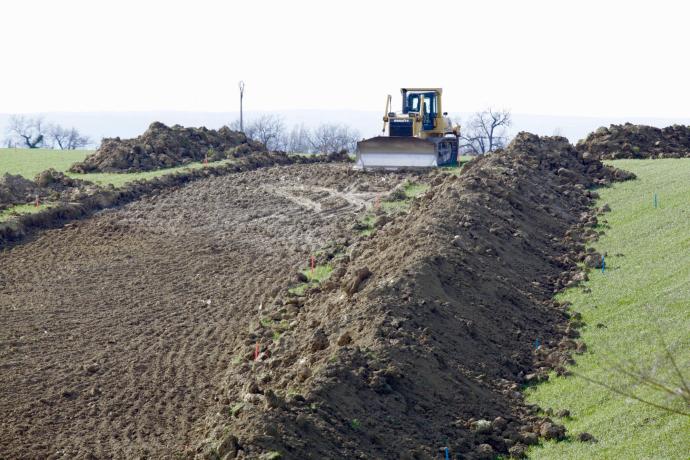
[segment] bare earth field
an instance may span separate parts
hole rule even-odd
[[[42,232],[27,242],[0,253],[0,458],[100,458],[171,457],[187,449],[194,424],[209,411],[218,392],[216,377],[230,365],[234,338],[257,318],[259,306],[286,285],[298,269],[306,267],[311,253],[332,242],[352,238],[354,224],[366,204],[405,180],[404,174],[368,175],[351,173],[348,165],[318,165],[269,168],[201,180],[68,225],[60,229]]]
[[[588,279],[583,264],[595,267],[602,256],[585,245],[598,239],[606,210],[592,207],[599,194],[591,188],[635,177],[576,150],[565,138],[519,134],[506,150],[471,161],[459,174],[441,170],[420,174],[353,172],[348,164],[308,164],[270,167],[183,182],[172,181],[135,201],[53,229],[26,234],[22,242],[0,252],[0,458],[150,458],[227,459],[385,458],[432,459],[448,453],[451,458],[492,459],[499,455],[522,458],[538,440],[575,441],[580,434],[570,432],[546,411],[523,401],[522,387],[566,375],[576,356],[587,352],[586,344],[579,339],[580,315],[552,295]],[[305,271],[312,255],[317,263],[314,272]],[[310,276],[323,282],[305,285]]]

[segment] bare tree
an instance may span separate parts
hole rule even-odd
[[[294,125],[289,134],[285,136],[285,146],[284,150],[289,153],[306,153],[310,151],[311,147],[310,138],[311,134],[309,129],[303,124],[298,125]]]
[[[67,148],[70,132],[65,128],[59,125],[55,124],[49,126],[48,131],[48,136],[52,144],[53,149],[56,143],[59,148],[63,150]]]
[[[81,135],[76,128],[72,127],[69,131],[69,135],[67,141],[67,149],[71,150],[75,150],[81,148],[86,147],[91,141],[89,137]]]
[[[316,153],[330,153],[337,152],[344,150],[351,152],[355,150],[357,141],[360,137],[359,132],[346,125],[328,124],[322,124],[314,129],[310,138],[311,150]]]
[[[491,107],[481,112],[474,114],[470,119],[467,127],[460,137],[462,142],[460,147],[463,151],[480,155],[505,147],[507,141],[506,128],[510,127],[512,123],[510,111],[506,110],[495,111]]]
[[[90,142],[90,139],[86,136],[82,136],[77,129],[73,127],[70,129],[65,128],[57,124],[53,124],[48,127],[47,134],[48,138],[51,142],[52,149],[57,145],[60,149],[67,150],[73,150],[87,146]]]
[[[245,125],[245,134],[250,138],[258,141],[264,144],[268,150],[276,150],[280,145],[280,141],[284,134],[284,123],[281,116],[269,114],[266,114],[259,117],[250,123]]]
[[[239,119],[235,119],[235,120],[228,124],[228,126],[231,130],[241,132],[240,125],[240,121]]]
[[[9,119],[7,130],[8,136],[28,148],[32,149],[41,147],[45,139],[44,126],[42,117],[29,118],[22,115],[12,115]]]
[[[678,351],[668,343],[664,336],[664,330],[659,323],[654,311],[648,306],[650,322],[652,327],[651,332],[647,337],[650,342],[648,349],[652,350],[659,348],[660,352],[648,367],[636,360],[622,361],[602,356],[607,377],[607,381],[595,379],[577,372],[572,373],[588,382],[598,385],[622,396],[636,400],[642,403],[669,413],[690,416],[690,375],[687,375],[688,366],[686,362],[679,361]],[[652,391],[647,393],[653,395],[654,399],[649,398],[642,390],[643,386]]]
[[[282,117],[278,115],[266,114],[256,119],[244,123],[245,133],[248,138],[264,143],[269,150],[280,150],[290,153],[330,153],[345,150],[351,152],[355,150],[356,144],[360,137],[359,132],[344,124],[323,124],[311,130],[303,124],[295,125],[287,133]],[[239,131],[239,120],[235,120],[228,125],[231,130]]]

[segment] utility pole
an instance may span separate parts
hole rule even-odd
[[[243,97],[244,89],[245,85],[243,81],[239,81],[240,97],[240,131],[244,133],[243,126]]]

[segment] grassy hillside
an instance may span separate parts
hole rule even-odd
[[[103,185],[111,184],[116,187],[120,187],[130,182],[137,180],[147,180],[164,175],[186,170],[202,168],[205,165],[201,162],[196,162],[185,165],[156,170],[131,173],[91,173],[85,174],[67,173],[70,177],[86,180]],[[221,160],[221,161],[210,163],[213,166],[218,166],[233,160]]]
[[[72,151],[45,149],[0,149],[0,175],[5,173],[18,174],[32,180],[40,172],[50,168],[65,172],[74,163],[82,160],[93,151],[81,150]],[[146,180],[163,175],[186,169],[195,169],[203,167],[203,162],[196,162],[187,165],[157,170],[134,173],[92,173],[86,174],[66,173],[70,176],[104,185],[111,184],[118,187],[135,180]],[[216,162],[212,165],[217,165],[230,160],[224,160],[220,162]]]
[[[0,175],[5,173],[18,174],[30,179],[32,179],[39,173],[51,167],[59,171],[65,171],[74,163],[82,160],[92,151],[84,150],[64,150],[42,149],[28,149],[0,148]]]
[[[6,173],[21,175],[31,180],[40,172],[50,168],[65,172],[74,163],[82,160],[93,151],[79,150],[72,151],[45,149],[16,149],[0,148],[0,176]],[[187,169],[196,169],[204,166],[202,162],[196,162],[187,165],[151,171],[132,173],[91,173],[87,174],[65,173],[70,176],[103,185],[111,184],[117,188],[136,180],[146,180]],[[37,212],[44,209],[47,205],[45,204],[37,208],[32,205],[17,205],[0,212],[0,223],[17,216]],[[233,160],[223,160],[219,162],[214,162],[213,165],[219,165]]]
[[[680,398],[669,398],[665,394],[642,385],[612,369],[617,364],[631,362],[633,367],[677,386],[681,382],[673,375],[671,362],[665,355],[662,340],[666,343],[690,383],[690,159],[664,160],[623,160],[612,162],[615,166],[634,172],[639,179],[600,190],[600,206],[607,202],[613,210],[599,219],[609,221],[602,226],[606,233],[594,246],[601,252],[606,252],[606,270],[591,272],[586,288],[573,288],[560,297],[573,303],[572,310],[581,312],[586,325],[581,329],[582,337],[588,346],[588,353],[576,358],[575,376],[566,378],[552,377],[549,382],[528,390],[528,399],[544,408],[569,409],[573,419],[562,420],[572,436],[584,431],[594,434],[599,443],[566,442],[549,443],[531,450],[531,458],[586,459],[592,458],[629,459],[688,459],[690,454],[690,417],[672,414],[610,391],[581,378],[577,374],[605,383],[658,404],[689,411]],[[655,192],[658,206],[654,207]]]

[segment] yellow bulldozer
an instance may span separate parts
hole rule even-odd
[[[383,135],[358,142],[356,155],[355,168],[364,170],[371,169],[426,168],[457,165],[460,127],[452,126],[446,112],[442,112],[442,88],[401,88],[402,108],[400,113],[391,112],[391,95],[387,96],[385,112],[383,119]]]

